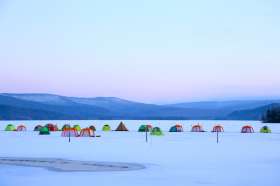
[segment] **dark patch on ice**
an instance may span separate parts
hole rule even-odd
[[[95,172],[116,171],[130,171],[143,169],[146,167],[142,165],[135,163],[131,163],[109,162],[97,162],[85,161],[67,160],[63,159],[47,158],[16,158],[0,157],[0,164],[19,166],[34,167],[38,167],[45,168],[49,170],[63,172]]]

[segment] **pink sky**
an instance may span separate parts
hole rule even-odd
[[[143,1],[134,4],[124,0],[114,3],[89,1],[85,0],[80,2],[56,1],[52,0],[45,2],[16,0],[11,2],[6,2],[2,7],[0,17],[1,28],[0,43],[0,61],[1,65],[0,82],[0,92],[33,93],[52,93],[73,96],[84,96],[88,97],[103,96],[112,96],[147,102],[173,102],[184,101],[269,98],[279,97],[280,93],[279,58],[280,31],[278,1],[247,1],[236,1],[221,5],[218,1],[205,1],[203,5],[197,2],[187,2],[176,0],[172,3]]]

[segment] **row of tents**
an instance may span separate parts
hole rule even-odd
[[[80,125],[76,125],[72,126],[68,124],[65,124],[60,130],[57,125],[52,124],[48,124],[44,126],[38,125],[34,128],[34,131],[39,131],[48,129],[49,132],[57,131],[74,130],[78,132],[82,132],[82,127],[81,129]],[[151,134],[158,134],[162,133],[161,129],[158,127],[154,127],[151,125],[141,125],[138,130],[138,132],[151,132]],[[27,130],[26,126],[22,125],[20,125],[16,127],[14,125],[10,124],[6,126],[5,131],[25,131]],[[178,124],[173,126],[169,129],[169,132],[184,132],[183,127],[183,126]],[[198,124],[192,126],[191,132],[205,132],[202,125]],[[254,130],[252,126],[248,125],[242,127],[241,132],[242,133],[254,133]],[[115,130],[116,131],[128,131],[128,129],[122,121]],[[224,132],[224,130],[223,126],[219,125],[215,125],[212,130],[211,132]],[[267,126],[265,126],[260,129],[261,134],[262,133],[271,133],[271,129]],[[112,131],[111,126],[107,124],[106,124],[102,127],[102,131]],[[94,127],[93,125],[88,127],[90,129],[94,132],[96,131],[95,125]]]
[[[161,135],[163,134],[160,128],[158,127],[153,128],[151,125],[141,125],[139,129],[137,130],[140,132],[144,132],[148,131],[155,135]],[[172,126],[169,130],[169,132],[184,132],[182,125],[178,125],[178,124],[174,126]],[[241,133],[254,133],[254,130],[252,126],[248,125],[244,126],[243,126],[241,130]],[[193,126],[192,127],[191,132],[206,132],[203,128],[203,126],[198,124]],[[219,125],[215,125],[212,130],[211,132],[224,132],[224,130],[223,126]],[[271,133],[271,129],[267,126],[264,126],[260,129],[260,133]]]
[[[61,136],[64,137],[101,137],[95,135],[95,131],[91,128],[84,128],[79,131],[75,128],[68,128],[64,129],[61,133]],[[50,133],[48,129],[49,128],[44,127],[40,129],[39,134],[40,135],[49,135]]]
[[[26,131],[27,130],[26,126],[22,125],[20,125],[16,127],[14,125],[10,124],[8,124],[5,129],[5,131]]]

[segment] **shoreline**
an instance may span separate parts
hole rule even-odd
[[[123,171],[129,171],[145,169],[146,167],[140,164],[134,163],[109,162],[105,162],[85,161],[69,160],[57,158],[36,158],[6,157],[0,157],[0,164],[4,165],[19,166],[27,167],[44,168],[51,171],[64,172],[100,172]]]

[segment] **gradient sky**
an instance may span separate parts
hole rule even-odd
[[[88,97],[103,96],[113,96],[145,102],[164,103],[184,101],[242,99],[269,98],[280,98],[280,0],[237,0],[231,1],[223,0],[171,0],[167,1],[159,0],[143,0],[139,1],[123,0],[79,0],[75,1],[65,0],[0,0],[0,61],[1,65],[0,82],[0,92],[14,92],[18,93],[31,92],[39,92],[60,94],[70,96],[84,96]]]

